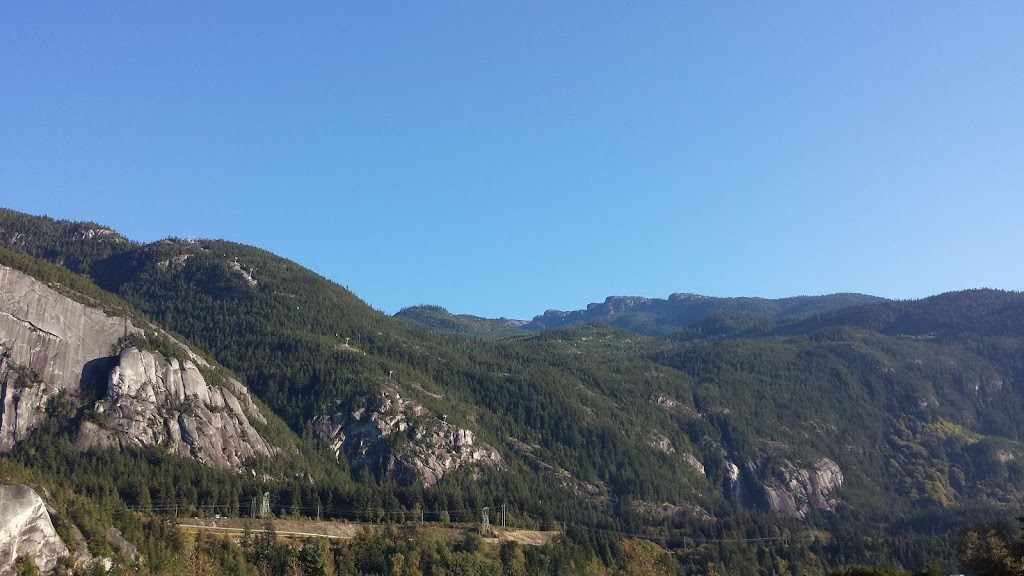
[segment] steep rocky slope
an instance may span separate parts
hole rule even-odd
[[[764,487],[769,509],[777,513],[801,519],[811,510],[834,511],[839,502],[833,493],[842,486],[844,479],[842,471],[836,463],[826,458],[822,458],[805,468],[800,468],[787,461],[778,469],[782,476],[777,485]]]
[[[266,423],[243,386],[234,379],[227,379],[224,386],[211,386],[190,359],[182,361],[127,346],[119,355],[117,364],[110,373],[106,397],[96,402],[93,408],[100,423],[84,422],[74,446],[84,450],[95,446],[114,447],[154,445],[168,445],[171,451],[183,457],[190,457],[217,468],[241,469],[254,458],[272,456],[277,450],[265,441],[251,424],[250,418]]]
[[[318,435],[329,443],[337,456],[345,456],[350,462],[377,470],[383,478],[403,484],[420,482],[427,487],[434,485],[446,475],[468,465],[498,466],[502,462],[499,453],[487,444],[477,441],[472,431],[448,423],[444,417],[432,414],[423,406],[405,399],[395,389],[386,389],[379,393],[358,398],[352,408],[339,411],[329,417],[319,417],[314,424]]]
[[[249,419],[267,423],[237,379],[225,378],[219,386],[209,383],[203,372],[216,373],[206,361],[155,327],[147,325],[145,331],[129,318],[107,315],[103,310],[82,304],[25,274],[0,265],[0,397],[4,403],[0,419],[0,453],[8,452],[47,416],[48,403],[53,400],[87,408],[95,416],[81,421],[76,444],[81,450],[96,446],[167,445],[170,451],[216,467],[240,470],[253,458],[270,456],[276,451],[253,427]],[[112,355],[126,339],[147,343],[146,334],[168,343],[181,359],[129,346]]]
[[[120,337],[140,332],[132,321],[125,318],[108,316],[101,310],[76,302],[29,276],[5,266],[0,266],[0,389],[3,401],[3,412],[0,416],[0,453],[8,451],[33,428],[44,415],[47,401],[63,392],[74,393],[91,380],[104,377],[108,359]]]

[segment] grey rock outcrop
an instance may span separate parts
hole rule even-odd
[[[686,463],[699,472],[702,476],[706,476],[706,472],[704,464],[692,454],[688,453],[684,453],[683,458]]]
[[[0,389],[3,405],[0,414],[0,453],[6,453],[33,428],[37,425],[48,400],[62,391],[77,391],[82,381],[91,377],[90,371],[98,367],[94,361],[108,356],[120,337],[139,330],[127,319],[107,316],[103,311],[74,301],[31,277],[0,264]]]
[[[44,573],[54,569],[61,557],[68,555],[69,551],[66,545],[56,533],[43,500],[34,490],[24,485],[0,485],[0,576],[14,575],[14,564],[18,557],[30,558]]]
[[[237,260],[227,263],[228,269],[242,277],[250,287],[254,287],[258,284],[257,280],[252,277],[252,270],[248,270],[242,267],[242,265]]]
[[[99,228],[84,229],[74,234],[73,238],[80,240],[106,239],[118,243],[124,243],[128,242],[125,238],[115,231],[104,227],[97,227]]]
[[[107,397],[97,402],[94,409],[102,421],[102,427],[94,423],[84,424],[74,445],[81,450],[96,446],[163,445],[182,457],[191,457],[216,468],[241,469],[249,459],[259,456],[269,457],[276,451],[259,434],[251,424],[250,417],[266,423],[244,387],[236,381],[228,378],[226,387],[210,385],[194,363],[128,347],[120,353],[117,366],[110,372]]]
[[[143,558],[136,548],[136,547],[126,540],[118,529],[112,527],[107,530],[105,537],[107,541],[117,553],[124,557],[137,562]]]
[[[769,509],[778,514],[801,519],[812,509],[834,511],[838,501],[832,493],[843,484],[843,472],[836,463],[827,458],[820,458],[809,467],[801,468],[787,461],[780,469],[781,479],[779,485],[765,487],[765,493]]]
[[[670,439],[664,435],[659,433],[654,433],[649,443],[654,448],[666,454],[674,454],[677,452]]]
[[[382,476],[402,484],[410,484],[419,480],[426,486],[432,486],[447,474],[463,466],[474,464],[489,466],[499,466],[502,459],[495,449],[476,440],[473,431],[455,426],[433,416],[423,406],[403,398],[396,390],[386,389],[379,393],[361,398],[356,407],[316,419],[315,430],[319,437],[330,442],[336,455],[344,454],[354,464],[371,468]]]
[[[136,327],[130,319],[105,314],[102,310],[75,301],[32,277],[0,265],[0,453],[7,453],[46,417],[47,401],[59,396],[68,402],[80,402],[82,387],[96,382],[90,389],[94,395],[106,380],[106,395],[92,406],[97,418],[82,423],[76,442],[77,448],[164,445],[172,452],[218,468],[239,470],[254,456],[270,456],[276,452],[259,434],[251,422],[266,423],[244,386],[232,378],[223,378],[221,386],[208,383],[200,369],[211,365],[165,332],[152,326]],[[152,333],[180,349],[182,360],[127,347],[116,357],[110,356],[122,336]]]

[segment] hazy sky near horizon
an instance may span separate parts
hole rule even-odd
[[[312,268],[390,314],[413,303],[439,304],[456,313],[529,318],[549,308],[576,309],[614,294],[664,297],[673,292],[774,297],[852,291],[906,299],[970,287],[1024,288],[1024,1],[973,2],[418,2],[204,3],[11,2],[0,5],[0,206],[36,214],[100,222],[142,242],[170,236],[222,238],[265,248]]]

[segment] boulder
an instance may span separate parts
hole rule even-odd
[[[14,564],[19,557],[30,558],[44,573],[52,570],[61,558],[69,554],[68,547],[56,533],[42,498],[27,485],[0,485],[0,576],[14,575]]]

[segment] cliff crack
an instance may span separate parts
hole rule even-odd
[[[62,337],[46,330],[38,326],[32,322],[13,315],[8,312],[0,312],[1,314],[25,325],[35,331],[40,332],[56,340],[62,340]]]

